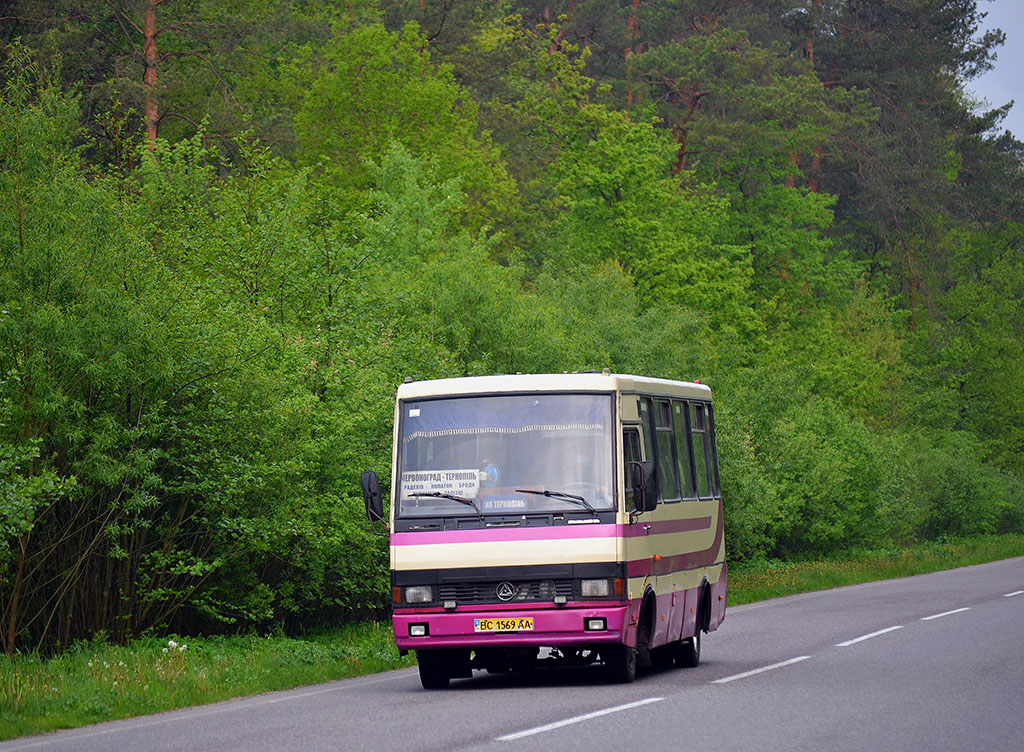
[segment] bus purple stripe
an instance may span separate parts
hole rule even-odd
[[[469,543],[484,542],[605,538],[621,536],[630,538],[648,535],[666,534],[709,529],[714,519],[709,516],[648,523],[651,527],[645,530],[645,523],[630,525],[593,524],[589,525],[546,527],[522,527],[460,530],[456,531],[429,531],[396,533],[391,535],[391,545],[428,545],[446,543]]]
[[[643,537],[647,535],[667,534],[709,529],[714,521],[710,516],[644,523],[642,517],[639,524],[622,526],[624,537],[630,538]],[[649,525],[650,529],[644,529]]]
[[[660,559],[649,557],[627,562],[627,577],[641,577],[653,575],[663,575],[699,566],[707,566],[714,562],[720,548],[724,534],[723,517],[720,510],[714,541],[706,550],[666,556]]]
[[[621,535],[621,525],[601,524],[549,527],[526,527],[458,530],[459,531],[415,532],[392,533],[391,538],[391,545],[397,546],[408,545],[430,545],[450,543],[467,543],[513,541],[607,538],[612,538]]]

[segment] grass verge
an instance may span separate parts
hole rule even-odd
[[[765,561],[729,566],[728,603],[734,605],[801,593],[872,581],[897,578],[1024,556],[1024,535],[1001,535],[942,542],[928,542],[901,549],[874,551],[850,551],[827,559],[795,562]]]
[[[82,643],[55,658],[45,659],[33,655],[6,657],[0,654],[0,740],[59,729],[79,727],[108,720],[148,714],[266,692],[415,665],[414,657],[399,658],[389,623],[356,624],[304,638],[242,636],[197,638],[142,638],[122,647],[101,642]]]
[[[354,624],[303,638],[241,636],[198,638],[144,638],[121,647],[102,642],[84,643],[48,660],[34,655],[0,657],[0,740],[179,708],[414,665],[414,657],[399,658],[389,623]],[[955,568],[1024,555],[1024,536],[994,536],[942,543],[928,543],[897,550],[852,552],[825,560],[797,562],[772,561],[734,565],[729,572],[729,604],[734,605],[815,590]]]

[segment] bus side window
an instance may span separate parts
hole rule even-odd
[[[718,462],[714,415],[714,410],[713,406],[709,406],[708,423],[708,433],[709,439],[710,457],[712,464],[712,475],[713,493],[715,497],[721,497],[721,488]]]
[[[631,476],[630,463],[641,461],[641,443],[639,431],[635,428],[623,428],[623,462],[626,509],[628,511],[633,510],[634,504],[632,485],[630,481]]]
[[[707,431],[707,405],[702,403],[690,403],[690,419],[698,492],[699,497],[709,499],[712,495],[711,491],[709,451]]]
[[[689,428],[687,422],[687,402],[674,401],[673,406],[678,463],[682,485],[682,498],[697,498],[697,493],[695,479],[695,475]]]
[[[678,465],[675,455],[675,444],[673,434],[673,425],[671,409],[671,403],[667,400],[658,400],[654,402],[656,433],[657,458],[660,480],[660,501],[680,501]]]
[[[654,403],[650,397],[642,397],[638,400],[640,411],[640,417],[642,422],[644,459],[658,464],[656,440],[656,433],[654,415]],[[664,482],[659,484],[658,503],[664,499]]]

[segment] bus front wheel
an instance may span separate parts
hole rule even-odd
[[[446,689],[449,685],[451,676],[445,660],[445,653],[441,651],[421,650],[416,652],[421,684],[424,689]]]
[[[610,675],[613,680],[620,683],[631,683],[636,679],[637,657],[637,649],[631,646],[619,644],[604,649],[603,653],[605,662]]]

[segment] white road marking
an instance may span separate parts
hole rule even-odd
[[[503,736],[497,737],[495,741],[512,741],[529,736],[545,732],[598,717],[661,701],[664,697],[653,697],[642,700],[589,713]]]
[[[807,655],[798,657],[745,672],[713,681],[712,683],[718,684],[722,684],[756,675],[762,673],[803,661],[812,657]]]
[[[1021,590],[1017,591],[1005,594],[1003,597],[1011,597],[1019,595],[1024,594],[1024,590]]]
[[[887,633],[904,628],[901,626],[894,626],[868,634],[837,644],[836,647],[846,647]]]
[[[968,607],[961,608],[921,618],[920,620],[924,621],[931,620],[954,614],[959,613],[970,610],[969,606]]]

